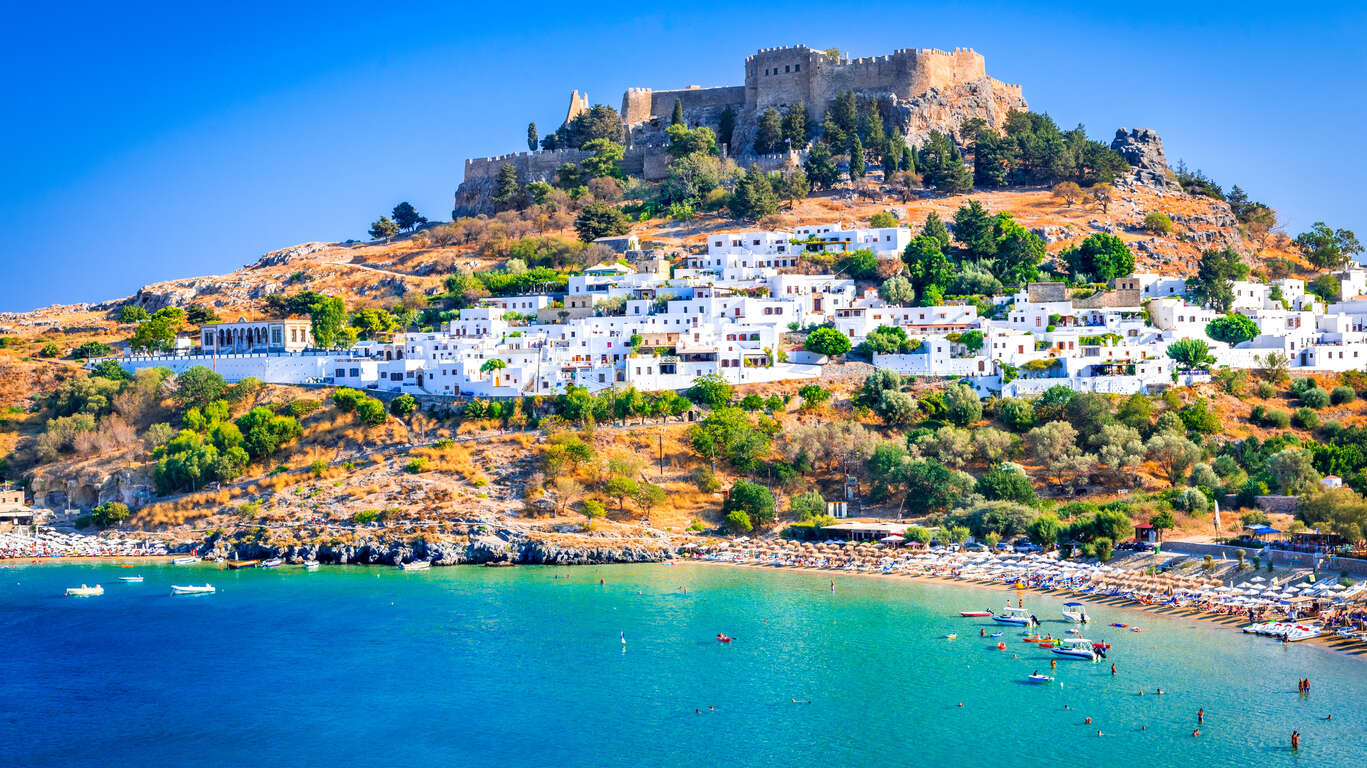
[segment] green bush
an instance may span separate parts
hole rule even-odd
[[[1321,420],[1318,414],[1313,409],[1306,407],[1301,407],[1295,412],[1293,420],[1298,427],[1309,430],[1313,430],[1319,428],[1321,424]]]
[[[744,510],[737,509],[727,513],[725,520],[726,527],[732,532],[738,534],[746,534],[753,530],[753,525],[748,514]]]
[[[1332,403],[1336,405],[1350,402],[1356,399],[1356,392],[1349,386],[1340,385],[1333,389],[1330,396]]]
[[[380,511],[376,509],[367,509],[355,513],[352,517],[352,522],[358,524],[367,524],[375,522],[379,519]]]
[[[1275,397],[1277,393],[1277,388],[1271,382],[1263,381],[1257,384],[1254,391],[1259,398],[1266,399]]]
[[[425,471],[428,465],[427,459],[419,457],[415,457],[406,463],[404,467],[404,471],[410,474],[417,474]]]
[[[1320,409],[1326,407],[1330,402],[1330,394],[1321,388],[1317,387],[1313,387],[1301,393],[1300,398],[1305,405],[1315,409]]]

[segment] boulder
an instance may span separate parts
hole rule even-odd
[[[1134,178],[1137,183],[1163,192],[1180,192],[1181,188],[1170,174],[1161,138],[1158,133],[1150,129],[1135,129],[1119,128],[1111,144],[1111,149],[1117,152],[1134,168]]]

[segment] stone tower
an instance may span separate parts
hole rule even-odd
[[[590,106],[586,93],[581,95],[577,90],[573,90],[565,121],[566,125],[580,114],[589,111]]]

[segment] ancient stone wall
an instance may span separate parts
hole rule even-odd
[[[518,176],[524,183],[549,176],[562,165],[567,162],[576,163],[589,156],[588,152],[578,149],[567,148],[555,150],[545,150],[533,152],[522,152],[483,158],[470,158],[465,161],[464,177],[465,181],[471,181],[485,179],[495,179],[503,165],[511,163],[518,172]]]

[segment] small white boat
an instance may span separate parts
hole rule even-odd
[[[302,565],[305,570],[310,571],[317,570],[320,566],[319,561],[315,560],[308,560],[310,561],[305,561]]]
[[[100,596],[104,594],[102,586],[98,584],[92,587],[83,584],[79,587],[67,588],[65,592],[65,596],[82,597],[87,597]]]
[[[273,558],[262,562],[257,566],[261,568],[274,568],[283,565],[284,561],[280,558]]]
[[[1092,661],[1096,661],[1099,657],[1098,651],[1090,640],[1078,637],[1070,637],[1059,640],[1055,646],[1051,649],[1052,653],[1066,657]]]
[[[1035,684],[1046,684],[1054,681],[1054,677],[1037,673],[1033,673],[1027,677],[1028,682]]]
[[[1078,602],[1069,602],[1064,604],[1064,607],[1061,612],[1064,618],[1073,623],[1082,624],[1090,622],[1090,618],[1086,614],[1082,603]]]
[[[957,633],[949,633],[944,636],[945,639],[956,639],[958,635]]]
[[[1028,626],[1032,623],[1032,618],[1029,610],[1022,607],[1017,607],[1005,606],[1003,613],[997,614],[993,614],[991,618],[996,622],[1016,626]]]
[[[119,581],[125,583],[143,583],[145,577],[138,575],[136,576],[127,576],[119,577]]]
[[[191,556],[189,557],[178,557],[171,560],[173,565],[192,565],[199,562],[199,558]]]
[[[198,586],[193,585],[187,586],[181,586],[173,585],[171,595],[185,595],[210,594],[216,591],[212,585],[206,584]]]
[[[400,564],[399,566],[401,570],[409,571],[424,570],[431,568],[431,562],[426,560],[421,560]]]

